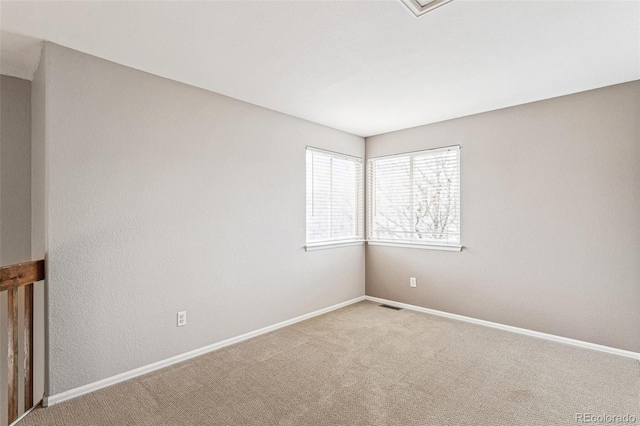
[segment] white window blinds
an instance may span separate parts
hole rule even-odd
[[[363,205],[363,166],[360,158],[340,154],[307,147],[306,156],[306,239],[307,243],[322,243],[337,242],[363,239],[364,210]]]
[[[459,146],[444,148],[370,159],[368,163],[368,239],[375,241],[386,241],[441,245],[460,245],[460,153]]]

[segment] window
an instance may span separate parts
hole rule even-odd
[[[460,251],[460,150],[458,146],[444,148],[370,159],[368,163],[368,192],[369,196],[368,217],[368,237],[371,244],[409,245]]]
[[[355,157],[307,147],[306,158],[306,233],[307,249],[320,246],[353,244],[362,242],[364,224],[362,159]]]

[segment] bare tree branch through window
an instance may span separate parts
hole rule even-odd
[[[375,240],[396,240],[444,244],[460,244],[460,189],[459,146],[431,151],[425,151],[404,155],[377,158],[369,160],[369,238]]]

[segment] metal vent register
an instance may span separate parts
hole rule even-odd
[[[378,306],[394,310],[401,310],[402,308],[397,307],[384,304],[382,304]]]

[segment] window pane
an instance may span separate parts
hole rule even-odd
[[[414,197],[415,239],[433,240],[446,243],[459,241],[459,224],[458,213],[459,191],[459,182],[457,166],[457,156],[451,152],[442,152],[430,156],[414,157]]]
[[[375,162],[375,180],[374,189],[375,204],[374,219],[374,237],[384,239],[403,239],[410,238],[411,224],[410,218],[411,212],[410,171],[410,159],[406,157],[398,157]]]
[[[307,176],[306,180],[307,206],[307,234],[306,238],[308,243],[335,241],[362,238],[363,218],[362,167],[361,159],[323,152],[308,148],[306,156]]]
[[[308,151],[307,154],[307,212],[307,241],[320,241],[329,239],[330,211],[330,158]]]
[[[357,212],[356,203],[357,199],[356,182],[356,164],[352,161],[348,161],[343,159],[335,158],[333,160],[332,180],[332,205],[333,209],[332,213],[331,236],[333,239],[348,238],[356,235],[356,220]]]
[[[381,240],[400,240],[429,243],[450,244],[459,244],[460,238],[459,210],[460,206],[459,151],[458,147],[433,151],[424,151],[407,155],[373,159],[369,160],[369,186],[371,193],[369,216],[369,238]]]

